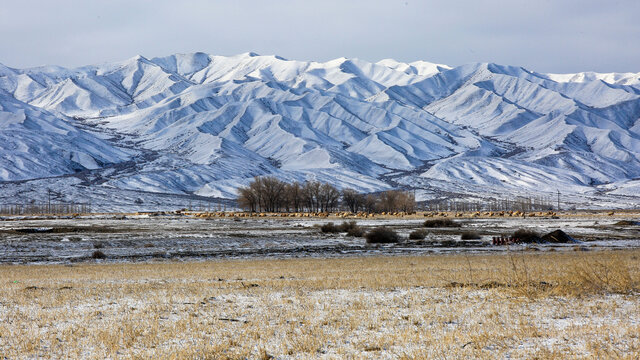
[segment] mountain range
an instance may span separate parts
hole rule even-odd
[[[415,189],[419,200],[521,196],[549,196],[559,192],[579,206],[590,207],[613,205],[632,208],[640,204],[640,73],[608,73],[544,74],[517,67],[482,62],[454,67],[421,61],[404,63],[389,59],[374,62],[343,58],[325,62],[295,61],[249,53],[228,57],[197,53],[153,58],[138,56],[119,62],[68,69],[55,66],[21,69],[0,66],[0,185],[5,203],[42,198],[42,186],[53,187],[67,201],[78,201],[102,193],[105,201],[118,192],[130,194],[114,206],[126,206],[137,193],[149,200],[163,194],[234,199],[236,187],[247,184],[254,176],[273,175],[288,181],[320,180],[366,192],[396,188]]]

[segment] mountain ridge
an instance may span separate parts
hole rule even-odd
[[[234,188],[247,183],[254,176],[271,174],[289,180],[319,179],[363,191],[377,191],[399,186],[418,189],[424,201],[450,192],[445,185],[433,189],[425,180],[450,182],[460,196],[469,196],[488,185],[510,193],[562,191],[582,196],[631,196],[623,189],[640,177],[640,73],[609,73],[544,74],[517,67],[482,62],[454,67],[421,61],[404,63],[387,58],[374,63],[356,59],[339,58],[325,62],[287,60],[281,57],[247,53],[228,57],[194,53],[152,58],[137,56],[118,62],[68,69],[52,66],[16,70],[0,64],[0,128],[16,127],[20,111],[26,111],[28,118],[72,129],[74,143],[42,130],[41,140],[24,129],[10,133],[14,139],[0,146],[5,155],[0,167],[0,180],[7,182],[90,172],[102,179],[89,187],[234,198]],[[57,152],[40,151],[43,164],[25,166],[34,155],[30,148],[73,148],[62,163]]]

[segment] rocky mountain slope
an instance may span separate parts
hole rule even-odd
[[[229,57],[195,53],[148,59],[140,55],[122,62],[67,69],[56,67],[13,69],[0,65],[0,177],[3,189],[11,189],[16,183],[60,176],[70,180],[55,183],[88,190],[107,189],[234,198],[236,188],[258,175],[272,174],[287,180],[317,179],[366,192],[396,187],[416,188],[421,199],[444,196],[505,196],[509,194],[548,194],[557,191],[590,199],[624,199],[632,207],[640,175],[640,74],[540,74],[523,68],[483,63],[452,67],[424,62],[403,63],[387,59],[377,63],[341,58],[322,63],[298,61],[250,53]]]

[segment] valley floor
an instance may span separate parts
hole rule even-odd
[[[326,259],[259,259],[189,262],[32,265],[0,265],[0,359],[87,358],[267,359],[366,358],[372,359],[505,358],[609,358],[636,359],[640,357],[640,250],[504,252],[485,254],[457,254],[418,256],[379,256]]]
[[[327,218],[291,217],[252,217],[232,216],[202,218],[195,215],[171,214],[152,216],[145,214],[98,214],[75,217],[58,217],[40,216],[26,217],[6,216],[0,220],[0,264],[74,264],[82,262],[155,262],[227,259],[268,258],[276,259],[308,257],[324,258],[332,257],[441,254],[450,253],[485,253],[515,251],[578,251],[640,248],[640,213],[634,212],[617,212],[611,216],[606,212],[565,213],[547,217],[484,217],[451,218],[453,214],[448,214],[455,226],[443,228],[425,228],[423,223],[430,218],[421,213],[405,217],[379,216],[372,218],[340,218],[333,215]],[[338,225],[344,221],[355,221],[365,232],[382,225],[397,232],[401,243],[368,245],[363,237],[353,237],[343,233],[322,233],[321,226],[331,221]],[[527,229],[542,235],[561,229],[571,236],[576,242],[516,244],[497,246],[492,244],[493,237],[510,236],[518,229]],[[410,233],[422,229],[425,233],[425,239],[409,239]],[[462,233],[473,233],[477,239],[461,240]]]

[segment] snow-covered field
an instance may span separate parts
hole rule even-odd
[[[368,245],[363,237],[350,237],[344,233],[332,234],[322,233],[319,226],[330,221],[339,223],[344,219],[267,218],[214,218],[208,219],[175,215],[149,216],[97,215],[74,218],[5,217],[0,223],[0,263],[69,263],[95,261],[92,257],[95,251],[102,252],[106,257],[99,262],[123,262],[244,258],[336,257],[386,255],[418,255],[465,252],[475,253],[538,250],[542,251],[640,248],[640,225],[615,225],[620,220],[639,221],[637,214],[611,216],[602,213],[593,215],[565,216],[558,218],[467,218],[454,220],[461,226],[454,228],[428,229],[423,227],[424,217],[355,220],[365,231],[378,226],[386,226],[397,231],[403,241],[397,244]],[[576,239],[578,243],[556,244],[528,244],[504,246],[491,245],[493,236],[508,236],[518,229],[532,230],[541,235],[560,229]],[[428,230],[425,240],[408,240],[409,233],[418,229]],[[477,240],[461,240],[461,233],[466,231],[476,232],[482,237]]]
[[[559,359],[606,358],[637,359],[640,355],[639,321],[640,285],[639,250],[566,252],[519,252],[486,254],[374,257],[329,259],[247,260],[129,264],[23,265],[0,265],[0,354],[11,359],[105,358],[248,359],[341,359],[514,358]]]

